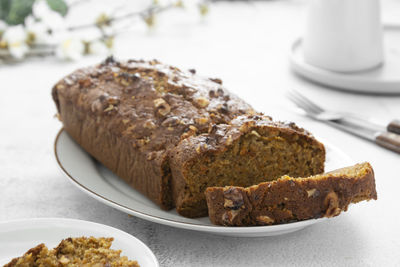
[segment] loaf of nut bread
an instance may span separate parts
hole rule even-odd
[[[364,200],[377,199],[373,169],[369,163],[362,163],[324,174],[303,178],[295,178],[284,176],[274,181],[261,183],[247,188],[233,186],[221,187],[211,187],[206,190],[206,198],[211,222],[218,225],[233,226],[265,225],[278,224],[315,218],[336,216],[347,209],[350,203],[356,203]]]
[[[325,151],[324,146],[319,142],[308,132],[292,123],[274,122],[269,116],[253,115],[243,115],[235,118],[228,124],[213,125],[212,129],[207,133],[193,136],[181,141],[170,153],[170,164],[172,175],[172,186],[174,201],[178,213],[188,217],[198,217],[207,215],[207,206],[204,192],[208,187],[233,185],[245,187],[278,178],[285,174],[295,177],[304,177],[324,172]]]
[[[119,62],[110,57],[97,66],[80,69],[65,77],[54,86],[52,94],[65,130],[80,145],[95,158],[123,179],[130,185],[144,194],[164,209],[170,209],[174,207],[171,188],[171,173],[169,153],[179,142],[189,137],[208,132],[215,125],[229,123],[235,116],[255,113],[250,105],[225,90],[220,79],[203,78],[196,75],[194,70],[182,71],[175,67],[164,65],[157,61],[130,60],[125,62]]]

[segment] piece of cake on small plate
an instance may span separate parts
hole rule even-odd
[[[96,267],[139,267],[137,261],[128,260],[127,256],[121,256],[121,250],[114,250],[110,248],[114,238],[106,238],[102,237],[98,238],[90,237],[80,237],[78,238],[69,238],[62,240],[60,244],[55,248],[50,250],[43,244],[40,244],[29,250],[22,256],[14,259],[3,267],[34,267],[38,266],[45,267],[60,267],[64,266],[69,267],[75,266]]]

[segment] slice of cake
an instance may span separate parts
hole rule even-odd
[[[319,142],[308,132],[292,123],[273,122],[270,117],[257,115],[238,116],[228,124],[221,124],[211,127],[209,133],[193,136],[183,140],[173,149],[170,155],[170,163],[172,174],[172,185],[173,197],[178,214],[188,217],[198,217],[207,215],[207,206],[204,192],[207,187],[224,186],[238,186],[245,187],[278,178],[285,174],[294,177],[306,177],[324,172],[325,150],[323,145]]]
[[[113,238],[96,238],[92,237],[88,238],[84,237],[78,238],[68,238],[64,240],[54,249],[50,250],[43,244],[41,244],[27,251],[23,256],[14,259],[3,267],[34,267],[38,266],[53,267],[69,266],[102,267],[139,267],[139,264],[135,261],[128,260],[126,256],[120,256],[122,250],[116,250],[110,249],[112,244]]]
[[[208,211],[211,222],[218,225],[233,226],[270,225],[323,217],[331,217],[339,215],[342,211],[346,211],[350,203],[356,203],[364,200],[377,199],[373,169],[369,163],[363,163],[330,172],[305,178],[294,178],[285,175],[275,181],[265,182],[245,188],[233,186],[208,188],[205,192],[208,207]]]

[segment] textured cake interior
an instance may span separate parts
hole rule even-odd
[[[15,259],[4,267],[18,266],[29,267],[43,266],[47,267],[74,266],[99,267],[108,266],[139,267],[138,262],[128,260],[126,256],[121,257],[120,255],[121,251],[110,249],[113,239],[114,238],[96,238],[92,237],[88,238],[83,237],[79,238],[69,238],[62,241],[55,249],[49,250],[47,248],[43,243],[30,250],[21,257]]]
[[[262,182],[276,179],[284,175],[289,175],[293,177],[305,177],[323,172],[324,155],[316,147],[303,137],[295,135],[282,135],[270,134],[269,129],[259,129],[242,136],[237,140],[225,151],[218,153],[208,153],[190,162],[185,166],[187,182],[186,208],[199,207],[199,202],[203,213],[207,211],[204,192],[207,187],[218,186],[227,186],[232,185],[246,187]]]
[[[316,175],[308,178],[299,178],[301,179],[305,179],[322,180],[326,179],[328,177],[339,177],[351,179],[357,178],[361,178],[368,174],[369,173],[371,168],[369,164],[367,163],[361,163],[363,164],[358,164],[354,166],[342,168],[323,174]],[[369,189],[371,188],[365,188],[367,189],[362,189],[360,194],[357,195],[351,202],[356,203],[365,200],[370,199],[371,194],[375,194]]]

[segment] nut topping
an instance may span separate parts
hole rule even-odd
[[[110,104],[105,110],[104,108],[104,112],[106,112],[110,111],[114,109],[114,105]]]
[[[243,195],[241,193],[237,188],[231,187],[227,189],[224,189],[224,208],[232,209],[233,210],[237,210],[243,207],[244,205]]]
[[[80,88],[87,88],[91,86],[92,84],[92,83],[91,79],[82,79],[84,80],[80,80],[78,81]]]
[[[272,218],[268,216],[264,215],[265,216],[257,216],[256,218],[257,222],[262,223],[260,224],[265,224],[269,225],[274,223],[275,220]]]
[[[166,101],[164,99],[160,98],[156,99],[152,102],[154,102],[154,106],[157,108],[162,105],[166,103]]]
[[[120,103],[120,99],[116,96],[110,96],[112,97],[108,97],[107,100],[108,104],[116,105]]]
[[[178,125],[180,123],[180,119],[179,121],[178,117],[174,116],[172,117],[166,118],[162,123],[161,125],[165,127],[170,127]]]
[[[165,116],[169,113],[171,109],[169,104],[163,99],[161,98],[159,98],[154,100],[154,105],[158,111],[159,114],[163,116]]]
[[[145,120],[144,126],[143,124],[144,128],[149,129],[155,129],[156,127],[155,123],[151,120],[147,120],[146,122]]]
[[[222,220],[225,225],[231,225],[233,222],[234,218],[238,215],[240,211],[238,210],[229,210],[225,212],[224,212],[222,216]]]
[[[259,138],[261,137],[259,133],[257,131],[253,130],[250,132],[250,134],[255,136]]]
[[[341,210],[339,207],[339,202],[337,194],[335,192],[331,191],[326,196],[324,200],[324,205],[326,208],[325,217],[332,217],[336,216],[340,214]]]
[[[203,97],[199,97],[194,100],[196,105],[201,108],[204,108],[208,106],[209,104],[209,100],[207,98]]]
[[[206,117],[201,117],[203,118],[198,118],[196,119],[197,123],[201,125],[205,124],[210,120]]]
[[[307,190],[307,194],[309,198],[310,197],[313,196],[316,192],[317,191],[314,187],[314,189]]]
[[[61,84],[59,84],[55,87],[58,89],[64,89],[65,87],[65,85],[60,83]]]
[[[197,128],[195,126],[191,125],[189,127],[190,131],[197,132]]]
[[[228,146],[231,145],[233,141],[232,136],[233,135],[229,135],[227,139],[226,138],[226,143],[224,143]]]
[[[222,85],[222,80],[218,78],[209,78],[210,80],[221,85]]]
[[[199,154],[201,153],[201,145],[198,145],[195,150],[196,150],[196,153]]]

